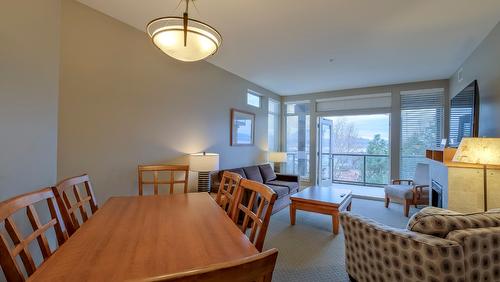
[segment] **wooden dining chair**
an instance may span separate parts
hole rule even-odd
[[[79,227],[89,219],[89,212],[88,208],[90,208],[90,215],[96,214],[98,207],[96,200],[89,177],[86,173],[84,175],[73,177],[63,180],[56,185],[53,189],[58,204],[61,209],[61,213],[68,232],[70,236],[74,234]],[[83,188],[85,192],[85,196],[82,195],[80,188]],[[72,197],[70,194],[70,190],[72,190]]]
[[[53,253],[48,243],[46,232],[52,228],[54,229],[58,245],[56,250],[67,240],[68,236],[55,196],[51,188],[44,188],[44,189],[18,196],[0,203],[0,222],[4,222],[5,230],[13,245],[11,249],[12,244],[8,244],[4,236],[0,231],[0,263],[7,281],[25,281],[25,272],[29,278],[35,272],[37,268],[30,250],[30,243],[36,239],[44,261],[48,259]],[[24,238],[14,221],[14,214],[24,208],[26,208],[27,216],[34,232]],[[46,224],[42,224],[34,205],[45,200],[46,200],[51,219]],[[21,263],[25,267],[23,272],[20,266],[18,258],[19,255]]]
[[[159,185],[169,185],[169,193],[172,194],[174,193],[174,188],[175,184],[183,184],[183,192],[186,193],[188,192],[189,165],[138,165],[138,179],[139,195],[143,195],[143,185],[153,185],[153,191],[154,195],[159,195]],[[162,172],[169,174],[168,180],[160,180],[158,175]],[[145,180],[145,173],[149,172],[153,174],[153,180]],[[176,173],[184,173],[182,180],[176,180]]]
[[[264,241],[269,223],[272,210],[277,197],[277,194],[269,187],[261,183],[246,179],[241,179],[234,202],[235,205],[232,220],[238,225],[240,217],[240,213],[243,213],[243,219],[242,224],[240,227],[243,233],[247,234],[247,229],[250,228],[248,237],[258,250],[262,251]],[[243,200],[246,193],[250,196],[246,197],[245,204],[244,204]]]
[[[278,250],[273,248],[264,252],[248,257],[241,259],[209,266],[172,274],[141,280],[139,281],[153,281],[186,282],[190,281],[209,282],[255,282],[253,281],[271,282],[278,254]]]
[[[221,180],[220,184],[216,198],[216,201],[221,208],[232,218],[233,209],[234,205],[234,200],[239,184],[239,183],[242,178],[239,174],[227,171],[224,171]]]

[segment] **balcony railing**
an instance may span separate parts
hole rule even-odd
[[[388,155],[371,154],[339,153],[335,153],[333,154],[323,154],[321,159],[323,171],[321,173],[323,179],[327,179],[331,178],[333,183],[340,183],[378,186],[387,184],[389,181],[390,163]],[[330,166],[331,168],[331,172],[327,171]],[[329,163],[331,160],[331,166]]]
[[[307,152],[287,152],[286,173],[294,174],[295,175],[299,175],[301,180],[308,181],[309,179],[309,151],[305,151]]]

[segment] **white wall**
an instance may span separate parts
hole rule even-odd
[[[26,192],[52,185],[56,180],[57,120],[59,80],[59,26],[60,0],[33,1],[25,0],[9,0],[1,2],[0,15],[0,151],[0,201]]]
[[[59,30],[60,0],[33,1],[25,0],[7,0],[0,2],[0,187],[0,201],[54,184],[56,180],[57,124],[59,80]],[[17,227],[25,234],[32,231],[25,216],[25,221],[16,220]],[[33,259],[40,262],[41,258],[36,252]],[[4,273],[0,270],[0,281],[5,281]],[[41,219],[45,222],[45,214],[41,214]]]
[[[185,154],[203,151],[219,153],[221,169],[260,163],[264,161],[264,152],[267,148],[267,95],[279,100],[278,96],[220,68],[206,62],[186,63],[175,61],[155,48],[145,33],[76,2],[63,0],[62,10],[61,57],[61,82],[59,126],[58,169],[58,179],[87,172],[91,176],[100,204],[110,196],[137,194],[137,164],[186,163]],[[238,108],[256,113],[255,146],[241,147],[229,147],[230,108]],[[246,105],[246,89],[252,89],[264,95],[262,110]],[[191,184],[196,184],[196,176],[193,172]]]
[[[474,80],[478,80],[480,103],[479,132],[479,136],[500,137],[500,39],[500,23],[498,23],[485,39],[481,43],[471,55],[465,60],[463,64],[450,79],[450,93],[452,97],[458,93]],[[461,68],[463,71],[463,80],[458,82],[458,72]]]

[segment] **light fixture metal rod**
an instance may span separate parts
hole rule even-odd
[[[188,12],[189,0],[186,0],[186,8],[184,13],[183,14],[184,35],[184,47],[188,46],[187,45],[187,37],[188,19]]]

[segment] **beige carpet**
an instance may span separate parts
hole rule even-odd
[[[272,216],[265,244],[265,250],[274,247],[279,250],[278,260],[272,281],[349,281],[345,268],[344,238],[342,230],[335,237],[331,231],[331,217],[310,212],[297,211],[296,226],[290,226],[288,207]],[[384,208],[384,202],[368,200],[353,199],[352,212],[358,214],[366,216],[393,227],[404,228],[408,219],[403,216],[403,210],[401,205],[391,203],[389,209]],[[412,207],[410,216],[417,210]]]

